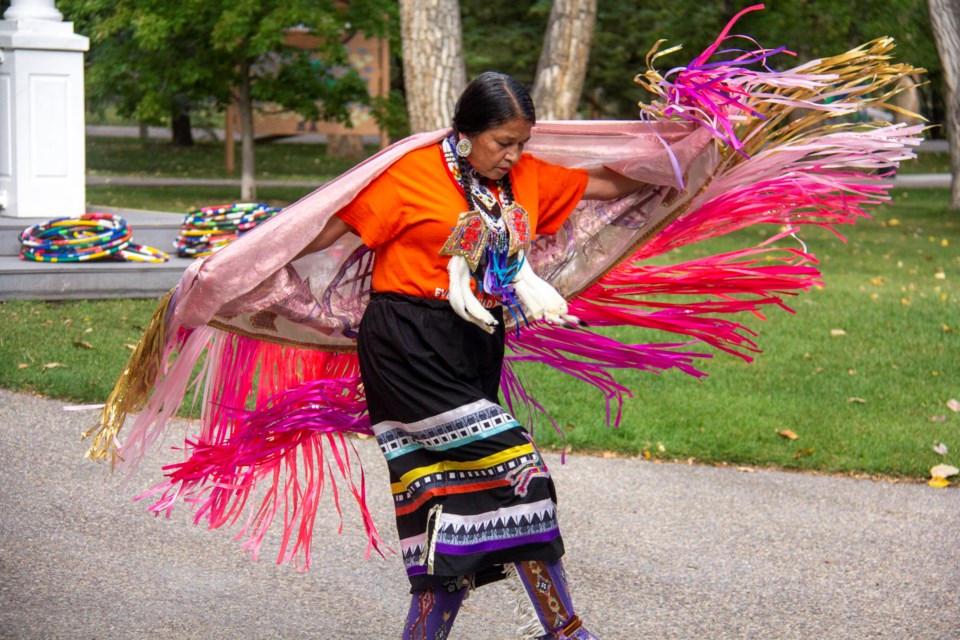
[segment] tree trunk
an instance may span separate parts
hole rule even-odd
[[[532,94],[539,120],[575,119],[583,88],[597,15],[597,0],[553,0]]]
[[[189,146],[193,146],[194,142],[192,134],[192,127],[189,112],[180,111],[173,114],[171,118],[172,141],[173,145],[182,147]]]
[[[946,137],[950,146],[952,182],[951,195],[951,209],[960,211],[960,0],[928,0],[932,29],[943,71],[946,119]]]
[[[238,97],[241,127],[241,200],[251,202],[256,201],[255,166],[254,130],[253,117],[253,108],[250,81],[251,65],[244,65],[242,71]]]
[[[352,159],[362,159],[366,156],[362,140],[362,136],[355,134],[329,134],[327,144],[327,155],[330,157]]]
[[[462,36],[459,0],[400,0],[401,33],[403,48],[403,66],[407,106],[412,132],[427,131],[450,126],[456,100],[466,84],[466,74],[462,48]]]

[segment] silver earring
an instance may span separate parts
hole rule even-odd
[[[472,144],[470,140],[466,138],[461,138],[456,145],[456,151],[458,156],[462,158],[466,158],[471,154],[472,150]]]

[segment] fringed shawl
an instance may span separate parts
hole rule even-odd
[[[785,71],[774,71],[772,58],[790,53],[781,49],[717,50],[731,40],[728,27],[716,42],[690,64],[661,74],[653,66],[666,52],[650,51],[648,71],[637,79],[660,100],[641,107],[643,120],[632,122],[550,122],[538,124],[526,150],[550,162],[570,166],[606,166],[645,183],[640,190],[611,202],[584,201],[556,235],[539,238],[527,252],[536,272],[569,299],[570,311],[591,327],[570,328],[538,323],[508,334],[509,355],[500,384],[510,410],[542,407],[524,388],[511,366],[518,362],[540,362],[597,387],[607,400],[607,421],[617,425],[627,388],[616,379],[618,369],[680,370],[697,377],[702,344],[748,359],[759,350],[750,331],[733,318],[742,311],[760,315],[767,306],[786,308],[783,298],[821,283],[815,259],[804,245],[778,245],[805,224],[831,228],[868,217],[867,208],[889,200],[890,176],[920,141],[922,127],[843,121],[869,106],[885,108],[898,80],[917,70],[891,61],[892,40],[879,39],[840,56],[813,61]],[[392,163],[411,150],[436,143],[446,131],[419,134],[387,148],[216,253],[190,265],[176,289],[163,300],[93,429],[90,455],[130,470],[164,438],[190,384],[198,388],[203,415],[197,430],[182,437],[183,461],[165,469],[165,480],[143,496],[154,500],[149,510],[166,513],[183,500],[212,528],[235,524],[254,557],[269,527],[279,517],[283,526],[278,560],[309,566],[313,524],[322,492],[329,485],[339,512],[338,476],[360,508],[370,552],[385,547],[366,508],[364,480],[349,434],[370,432],[355,354],[356,329],[368,299],[373,254],[349,234],[324,252],[294,259],[331,217]],[[758,224],[775,225],[779,232],[759,246],[683,262],[669,261],[673,249]],[[659,329],[670,336],[664,344],[622,344],[596,328],[631,326]],[[118,435],[128,412],[140,412],[122,443]]]

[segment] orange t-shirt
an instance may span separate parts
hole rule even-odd
[[[394,292],[426,298],[446,298],[449,281],[447,270],[448,257],[439,253],[457,223],[459,215],[468,209],[463,193],[448,169],[440,146],[435,144],[411,152],[392,165],[369,185],[349,204],[336,214],[356,231],[366,245],[375,251],[372,287],[377,292]],[[530,228],[544,234],[555,233],[578,204],[586,188],[588,178],[586,170],[559,167],[525,154],[509,173],[515,200],[528,212]]]

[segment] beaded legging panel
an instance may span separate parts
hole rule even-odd
[[[586,633],[586,629],[581,629],[573,607],[562,562],[558,561],[527,561],[515,563],[517,574],[528,596],[542,627],[547,633],[543,638],[593,638],[592,634],[580,635],[574,632]],[[468,592],[468,587],[452,584],[445,586],[414,593],[404,629],[403,640],[444,640],[448,636],[461,605]]]
[[[468,587],[450,588],[444,586],[414,593],[412,598],[407,620],[403,632],[402,640],[445,640],[448,636],[461,605],[468,592]]]
[[[547,633],[544,638],[568,637],[562,632],[579,628],[579,621],[575,613],[561,560],[555,561],[527,561],[515,563],[518,576],[526,591],[541,625]]]

